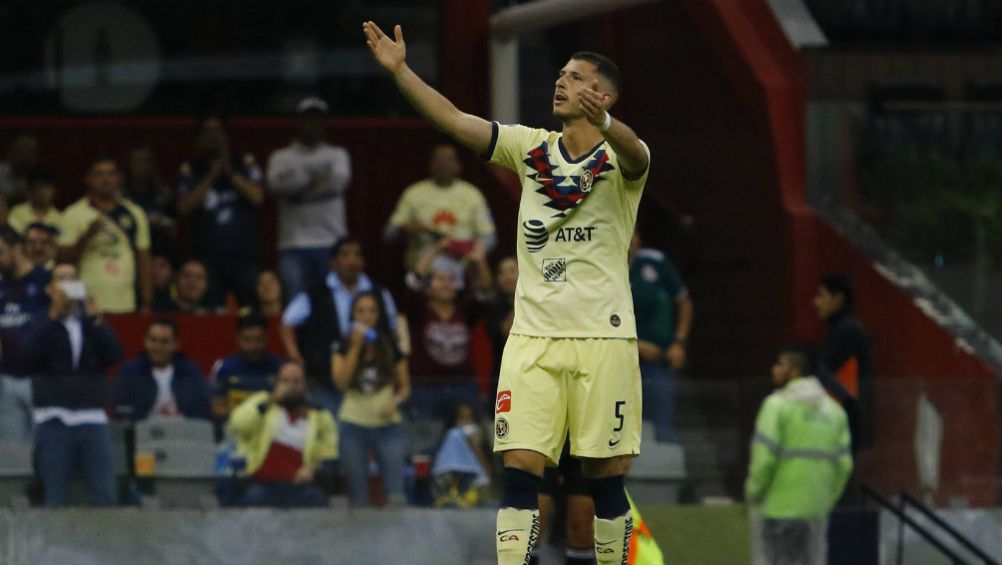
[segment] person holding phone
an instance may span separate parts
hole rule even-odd
[[[91,505],[107,506],[116,503],[107,414],[104,407],[108,405],[107,372],[122,359],[122,347],[116,335],[102,320],[94,301],[78,278],[75,265],[63,263],[55,267],[46,292],[51,298],[49,313],[34,326],[26,345],[26,367],[33,376],[34,420],[36,426],[35,455],[39,476],[45,488],[45,505],[51,508],[67,504],[69,485],[75,469],[83,473]]]

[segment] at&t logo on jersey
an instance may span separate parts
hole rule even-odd
[[[549,237],[547,229],[543,222],[537,219],[533,219],[524,222],[523,227],[526,245],[529,252],[534,253],[543,249],[547,244]]]

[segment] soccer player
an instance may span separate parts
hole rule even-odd
[[[609,59],[591,52],[575,53],[557,75],[552,105],[553,113],[563,124],[561,132],[495,123],[462,112],[414,73],[406,63],[406,49],[400,25],[390,38],[372,21],[362,24],[369,50],[417,111],[460,143],[518,174],[523,187],[518,218],[517,254],[519,271],[513,326],[503,355],[495,413],[495,451],[504,452],[503,495],[497,521],[497,546],[499,565],[525,564],[539,533],[538,494],[545,463],[555,464],[569,431],[570,453],[583,459],[582,470],[596,507],[595,532],[596,559],[600,565],[626,563],[632,520],[623,478],[629,458],[639,453],[641,422],[641,389],[634,315],[628,277],[627,253],[650,160],[648,148],[629,127],[607,113],[622,90],[619,71]]]

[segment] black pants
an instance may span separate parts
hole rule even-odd
[[[763,550],[766,562],[770,565],[811,565],[812,561],[811,550],[811,526],[808,521],[792,519],[781,520],[764,518],[762,524]]]

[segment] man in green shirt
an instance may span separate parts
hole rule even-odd
[[[788,348],[781,352],[772,369],[772,381],[779,389],[766,398],[758,414],[751,449],[751,457],[745,489],[747,502],[762,515],[759,537],[766,562],[770,564],[798,565],[814,563],[816,556],[825,556],[825,539],[827,516],[841,495],[853,467],[850,446],[850,436],[846,414],[840,405],[830,398],[815,376],[813,355],[808,349]]]
[[[630,279],[635,311],[643,388],[643,417],[655,423],[657,442],[672,442],[676,440],[674,428],[674,394],[678,373],[684,366],[686,359],[686,346],[692,325],[694,308],[687,288],[676,268],[665,254],[655,249],[641,247],[642,242],[639,233],[635,231],[630,246]]]

